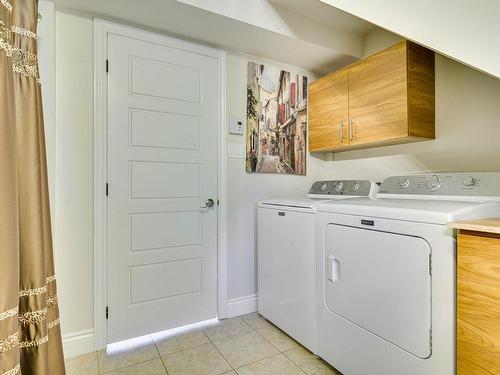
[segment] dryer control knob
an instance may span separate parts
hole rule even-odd
[[[426,183],[426,185],[428,188],[432,190],[436,190],[440,188],[441,186],[441,181],[440,177],[436,175],[432,175],[428,180]]]
[[[471,187],[475,185],[476,185],[476,179],[472,177],[466,177],[463,181],[463,185],[467,187]]]
[[[324,183],[320,186],[320,189],[324,191],[325,189],[326,191],[327,186],[327,185],[328,184]]]
[[[354,184],[353,182],[352,189],[354,191],[358,191],[360,187],[360,183],[359,182],[355,182]]]
[[[334,189],[336,192],[340,192],[343,188],[343,183],[340,181],[338,181],[334,183]]]
[[[401,178],[400,180],[399,178],[398,185],[399,187],[404,189],[408,187],[410,184],[410,182],[408,178]]]

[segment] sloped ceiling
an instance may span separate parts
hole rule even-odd
[[[104,0],[55,0],[56,6],[60,9],[66,8],[87,13],[92,15],[130,24],[223,48],[242,52],[280,61],[310,69],[319,74],[323,74],[345,65],[361,57],[363,44],[362,35],[363,27],[373,27],[368,23],[342,12],[338,13],[337,19],[344,28],[333,24],[326,19],[322,22],[310,17],[298,13],[296,8],[290,9],[266,0]],[[326,6],[318,0],[304,0],[321,7]]]
[[[362,19],[322,2],[321,0],[269,0],[272,4],[286,8],[294,12],[305,16],[321,23],[353,33],[362,35],[372,31],[375,27],[374,25]]]
[[[500,79],[500,0],[494,0],[326,0],[320,0],[324,3],[347,12],[409,39],[426,46],[438,52]]]

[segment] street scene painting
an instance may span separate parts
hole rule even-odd
[[[278,69],[270,65],[265,65],[249,62],[248,67],[247,100],[247,129],[246,152],[246,172],[263,173],[272,173],[306,175],[307,108],[307,77]]]

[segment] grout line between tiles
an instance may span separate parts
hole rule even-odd
[[[233,367],[233,366],[215,344],[215,341],[223,341],[221,340],[216,340],[214,341],[203,331],[213,345],[219,352],[229,365],[233,371],[234,370],[238,375],[238,369],[239,369],[243,367],[263,360],[279,354],[283,354],[275,346],[271,344],[274,347],[278,350],[278,353],[273,354],[260,359],[255,361],[250,362],[238,367]],[[231,338],[244,335],[249,333],[253,331],[263,337],[265,341],[269,342],[266,338],[259,334],[257,330],[250,324],[248,323],[240,316],[239,318],[249,326],[251,330],[240,334],[234,335],[232,335],[226,338]]]
[[[286,356],[285,352],[282,352],[281,354],[296,367],[302,372],[307,375],[306,371],[296,363],[290,358],[287,356]],[[294,350],[295,349],[292,349],[288,351]]]
[[[221,355],[223,358],[228,364],[232,370],[236,371],[235,369],[224,355],[215,344],[210,337],[206,334],[204,330],[202,328],[202,331],[206,337],[207,337],[210,342],[216,349]]]
[[[142,361],[125,366],[121,367],[119,367],[103,372],[99,372],[100,375],[104,375],[120,370],[126,369],[130,367],[146,363],[146,362],[150,362],[158,358],[150,358],[150,359]]]
[[[182,352],[208,344],[210,342],[203,342],[205,343],[197,344],[196,344],[187,348],[180,349],[175,351],[164,354],[161,353],[159,348],[157,347],[158,352],[160,357],[165,357]],[[206,337],[206,334],[205,335]]]
[[[230,365],[234,371],[238,373],[237,369],[241,368],[254,363],[267,359],[280,354],[284,353],[280,350],[271,342],[258,331],[256,327],[255,329],[254,326],[248,322],[241,316],[239,318],[246,323],[249,327],[266,341],[272,345],[277,351],[278,349],[278,353],[272,354],[270,355],[255,361],[250,362],[236,368],[234,368],[230,363]],[[214,343],[215,347],[220,351]],[[246,332],[242,334],[249,333],[250,332]],[[285,356],[287,359],[289,358]],[[296,365],[295,362],[294,365]],[[239,335],[234,335],[237,336]]]
[[[311,354],[315,359],[320,361],[323,365],[331,367],[334,371],[334,375],[342,375],[340,372],[324,361],[321,357],[317,356],[316,356],[306,348],[303,346],[299,344],[301,349],[302,348],[311,353]],[[288,350],[282,353],[287,358],[299,368],[304,372],[305,372],[299,364],[295,362],[292,358],[288,357],[286,353],[292,352],[292,351],[298,349],[296,348]]]
[[[99,357],[98,360],[98,370],[100,375],[102,375],[119,370],[127,368],[133,366],[145,363],[146,362],[152,361],[156,359],[157,358],[152,358],[145,360],[140,361],[126,366],[120,367],[106,371],[101,371],[99,363]],[[161,355],[160,355],[157,347],[156,344],[151,335],[149,335],[153,344],[153,345],[156,350],[158,354],[158,356],[161,360]],[[135,349],[130,351],[130,353],[134,352],[139,348],[135,348]],[[98,356],[99,356],[99,352],[96,352]],[[168,375],[168,371],[167,370],[167,375]],[[104,349],[105,353],[106,349]]]
[[[160,360],[165,370],[166,374],[167,375],[169,375],[169,373],[165,363],[157,345],[156,342],[152,336],[151,337],[151,338],[158,354]]]
[[[95,355],[95,359],[97,364],[97,374],[100,375],[101,373],[99,361],[99,353],[98,351],[94,351]]]
[[[255,331],[260,335],[268,342],[274,347],[278,350],[279,353],[275,355],[282,355],[296,367],[302,372],[307,375],[307,373],[293,361],[287,356],[285,355],[285,351],[282,351],[269,340],[265,337],[257,330]],[[293,349],[294,348],[290,349],[287,351],[295,350]],[[280,330],[282,332],[286,335],[287,334]],[[287,337],[291,337],[289,336],[287,335]],[[266,357],[269,358],[271,357]],[[256,362],[251,362],[254,363]]]

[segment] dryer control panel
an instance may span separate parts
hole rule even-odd
[[[453,197],[454,199],[458,197],[477,197],[500,198],[500,173],[450,173],[446,174],[426,174],[395,176],[389,177],[384,180],[378,192],[378,197],[384,197],[384,195],[395,195],[416,196],[420,195],[427,196],[432,195]]]
[[[372,193],[374,184],[372,181],[366,180],[329,180],[327,181],[318,181],[313,184],[310,189],[309,194],[318,195],[337,195],[356,196],[361,197],[366,196],[368,197]]]

